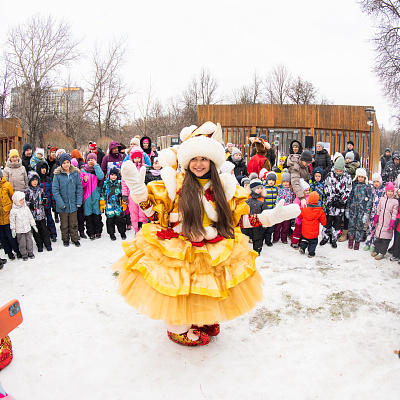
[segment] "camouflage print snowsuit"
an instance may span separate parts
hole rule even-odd
[[[326,240],[332,239],[332,242],[337,242],[340,232],[340,224],[352,187],[352,180],[350,175],[346,172],[344,172],[340,175],[336,173],[333,168],[328,174],[325,180],[324,190],[326,197],[325,203],[326,207],[327,224],[325,226],[322,231],[322,238]]]
[[[385,190],[383,186],[376,188],[372,186],[372,208],[368,222],[367,235],[366,245],[373,246],[374,246],[375,240],[375,235],[376,227],[374,224],[374,217],[376,214],[379,201],[385,192]]]
[[[349,210],[350,214],[349,222],[348,235],[354,237],[356,242],[361,242],[363,238],[363,233],[364,225],[363,218],[365,214],[369,217],[371,211],[372,205],[372,190],[370,185],[356,181],[355,180],[350,196],[347,206]]]

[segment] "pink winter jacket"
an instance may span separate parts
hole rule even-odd
[[[124,196],[128,196],[129,198],[129,203],[128,205],[131,218],[131,223],[136,233],[139,231],[138,222],[147,223],[148,219],[142,210],[137,203],[136,204],[130,196],[130,192],[128,187],[124,179],[122,177],[121,181],[122,187],[122,195]]]
[[[296,197],[293,202],[293,204],[297,204],[300,208],[301,210],[301,201],[296,195]],[[296,217],[295,222],[297,225],[301,225],[302,223],[302,218],[298,217]],[[308,205],[308,200],[309,196],[305,196],[305,199]]]
[[[399,205],[398,200],[394,198],[388,198],[386,195],[380,198],[377,209],[377,214],[379,217],[375,233],[376,237],[383,239],[391,239],[393,235],[393,230],[389,230],[390,221],[396,219],[398,211]]]

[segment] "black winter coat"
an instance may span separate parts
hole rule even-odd
[[[324,178],[325,178],[332,167],[332,162],[329,154],[326,149],[322,149],[322,151],[317,151],[314,156],[313,168],[317,168],[318,167],[322,168],[324,172]]]
[[[234,172],[235,177],[240,176],[249,176],[248,171],[246,163],[243,158],[238,161],[233,161],[232,156],[229,156],[226,161],[232,162],[235,165]]]
[[[358,151],[357,153],[354,149],[352,150],[345,150],[342,154],[345,159],[346,159],[346,153],[350,151],[354,153],[354,161],[359,161],[360,163],[360,157]]]

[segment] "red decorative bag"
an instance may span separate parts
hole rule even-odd
[[[11,361],[13,357],[12,346],[9,336],[4,337],[6,338],[1,339],[0,344],[0,370],[7,366]]]

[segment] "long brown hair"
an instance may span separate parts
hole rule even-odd
[[[262,168],[264,168],[268,171],[271,171],[271,166],[270,162],[268,158],[266,158],[263,163]]]
[[[200,236],[204,236],[205,232],[202,222],[202,209],[201,202],[202,186],[188,167],[182,186],[178,204],[179,211],[182,213],[182,232],[190,239]],[[214,223],[218,233],[225,238],[234,238],[234,232],[232,216],[219,175],[214,163],[210,159],[211,185],[215,197],[216,211],[218,215],[218,221]]]

